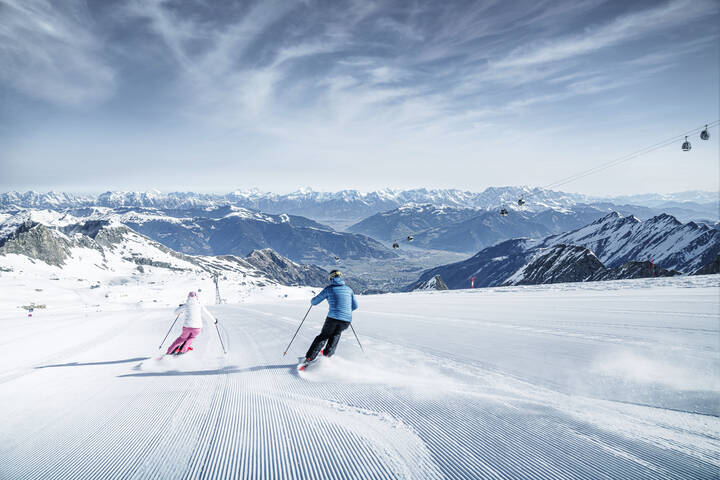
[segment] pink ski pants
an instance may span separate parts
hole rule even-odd
[[[188,348],[192,345],[194,338],[198,336],[201,331],[201,328],[197,328],[183,327],[182,332],[178,338],[172,343],[167,352],[169,354],[174,351],[176,347],[181,346],[181,352],[187,352]]]

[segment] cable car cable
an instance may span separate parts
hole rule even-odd
[[[683,151],[690,151],[690,146],[687,137],[699,133],[701,139],[705,140],[709,139],[708,129],[716,126],[720,124],[720,120],[716,120],[702,127],[698,127],[678,135],[666,139],[656,143],[591,168],[560,179],[541,187],[541,190],[548,190],[562,186],[588,176],[627,162],[644,155],[660,149],[675,143],[684,138]],[[534,196],[534,192],[531,190],[521,197],[522,204],[518,203],[521,206],[527,202],[522,199]],[[507,216],[507,210],[503,207],[500,215]]]
[[[699,127],[678,135],[669,138],[631,153],[602,164],[551,183],[540,188],[544,189],[549,189],[558,187],[587,176],[629,161],[643,155],[675,143],[683,138],[720,124],[720,119],[708,124],[704,127]]]

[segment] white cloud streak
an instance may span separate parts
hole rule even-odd
[[[56,2],[41,0],[0,0],[0,81],[7,84],[29,96],[65,106],[80,107],[97,104],[113,94],[116,84],[116,74],[112,67],[103,60],[101,54],[102,44],[89,27],[91,23],[81,2],[64,1],[61,8]]]
[[[478,152],[516,119],[541,114],[549,105],[632,86],[681,59],[677,52],[694,52],[694,45],[666,42],[646,42],[717,9],[704,1],[676,0],[641,12],[624,4],[625,13],[613,18],[605,14],[594,26],[582,29],[590,15],[595,18],[599,0],[575,2],[538,1],[510,8],[500,1],[453,3],[418,1],[410,7],[363,1],[322,3],[262,0],[254,3],[240,2],[232,8],[210,1],[131,0],[120,7],[108,7],[107,29],[134,33],[132,47],[117,46],[122,58],[147,69],[153,86],[161,85],[166,116],[186,120],[192,129],[220,132],[226,137],[250,138],[276,156],[332,158],[369,156],[384,160],[395,152],[419,152],[427,158],[435,151]],[[0,59],[13,58],[15,71],[0,77],[30,95],[57,103],[82,106],[108,98],[118,78],[100,54],[102,48],[81,8],[59,11],[44,0],[0,0],[0,38],[16,37],[9,47],[0,44]],[[642,49],[624,48],[637,39],[646,41]],[[543,128],[559,128],[549,120]]]
[[[581,34],[548,42],[540,47],[531,47],[525,46],[515,50],[506,57],[493,63],[493,68],[520,67],[555,62],[590,53],[641,37],[649,32],[660,30],[669,26],[683,24],[717,10],[717,4],[710,3],[702,0],[674,0],[662,6],[621,16],[608,24],[587,30]]]

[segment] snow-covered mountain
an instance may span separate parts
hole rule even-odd
[[[607,268],[595,255],[592,251],[584,247],[572,245],[559,244],[554,246],[537,249],[529,262],[504,281],[502,285],[531,285],[575,282],[663,277],[675,276],[681,273],[674,270],[670,270],[654,265],[649,261],[631,261],[614,268]]]
[[[144,192],[122,191],[110,191],[97,195],[79,195],[57,192],[40,193],[31,191],[23,193],[16,192],[0,193],[0,211],[10,211],[22,208],[70,209],[88,207],[129,208],[153,208],[164,210],[214,209],[228,205],[277,214],[284,213],[308,217],[335,224],[331,221],[356,222],[375,214],[388,211],[409,203],[465,208],[496,209],[502,206],[513,208],[521,198],[525,201],[524,210],[534,212],[550,209],[560,210],[569,209],[578,204],[592,204],[603,210],[613,209],[646,218],[665,212],[682,219],[716,221],[718,216],[718,192],[683,192],[675,194],[654,194],[608,198],[592,197],[537,188],[506,186],[502,187],[490,187],[481,192],[473,192],[455,189],[413,189],[405,190],[387,189],[365,192],[354,190],[343,190],[335,192],[319,192],[308,188],[285,194],[265,192],[256,189],[235,191],[225,194],[186,192],[161,192],[154,190]]]
[[[63,212],[48,210],[23,210],[6,223],[0,230],[31,216],[41,223],[60,225],[85,220],[103,220],[122,224],[178,252],[195,255],[233,255],[244,256],[255,250],[270,248],[282,255],[300,263],[332,264],[341,259],[396,258],[398,254],[379,242],[363,235],[335,231],[331,228],[304,217],[283,214],[273,215],[227,205],[213,209],[161,210],[150,208],[132,208],[83,207]]]
[[[509,186],[488,188],[482,192],[472,192],[453,189],[421,189],[399,190],[387,189],[368,192],[353,190],[343,190],[336,192],[321,192],[305,189],[287,194],[279,194],[254,190],[240,190],[225,194],[206,194],[190,192],[180,192],[162,193],[157,191],[139,192],[106,192],[97,196],[87,195],[79,196],[54,192],[43,194],[35,192],[18,193],[14,192],[0,194],[0,208],[75,208],[92,206],[170,209],[213,208],[225,205],[230,205],[272,213],[286,213],[321,219],[362,219],[379,212],[393,209],[408,203],[427,204],[468,208],[493,208],[503,203],[515,204],[519,198],[525,197],[529,208],[567,207],[583,201],[584,196],[535,188]]]
[[[395,209],[373,215],[349,227],[347,231],[366,235],[382,241],[391,242],[433,228],[445,227],[462,222],[476,216],[483,211],[476,208],[467,208],[452,206],[439,206],[431,204],[420,204],[408,203]]]
[[[408,235],[413,235],[413,247],[467,253],[473,252],[508,239],[522,237],[540,238],[553,234],[557,234],[582,227],[615,211],[622,215],[649,218],[659,215],[656,210],[645,207],[626,206],[620,207],[607,203],[590,205],[578,203],[572,206],[563,208],[547,208],[534,211],[515,205],[508,205],[509,216],[500,216],[497,208],[491,209],[450,207],[427,204],[407,204],[392,210],[376,214],[351,226],[346,230],[361,233],[385,242],[398,240],[402,243]]]
[[[593,252],[581,246],[559,244],[552,247],[538,249],[531,261],[517,271],[502,283],[506,285],[529,285],[586,281],[592,278],[597,271],[603,269],[603,265]]]
[[[311,189],[305,189],[285,195],[269,194],[262,194],[256,191],[248,192],[235,192],[227,197],[245,206],[263,211],[292,213],[319,219],[360,219],[410,203],[465,208],[493,208],[503,203],[514,204],[521,198],[527,197],[527,208],[568,207],[585,199],[582,195],[558,192],[536,188],[506,186],[508,187],[491,187],[481,192],[473,192],[454,189],[417,189],[403,190],[387,189],[368,192],[362,192],[355,190],[343,190],[336,192],[318,192]]]
[[[121,213],[115,210],[95,215],[107,218],[112,218],[153,239],[183,253],[213,255],[246,255],[253,250],[269,248],[297,262],[327,264],[335,263],[335,257],[342,259],[395,258],[397,254],[377,241],[362,235],[335,231],[331,228],[303,217],[284,214],[275,215],[261,213],[237,207],[227,206],[203,212],[201,217],[196,210],[189,216],[171,216],[154,209],[135,209]],[[175,214],[187,214],[181,211]]]
[[[690,273],[710,262],[717,254],[720,247],[718,230],[691,222],[683,224],[670,215],[664,214],[642,221],[633,216],[624,217],[616,211],[582,228],[545,239],[543,245],[571,244],[583,246],[593,251],[604,264],[610,267],[616,267],[631,260],[655,260],[655,263],[665,268]]]
[[[0,264],[6,270],[45,269],[50,273],[72,271],[83,277],[94,280],[120,278],[127,279],[158,274],[198,276],[217,273],[238,286],[293,285],[323,286],[328,272],[314,265],[299,265],[269,250],[251,252],[246,258],[231,256],[192,256],[177,252],[134,231],[116,220],[79,220],[65,216],[53,216],[43,212],[24,212],[6,220],[0,225]]]
[[[405,288],[405,290],[412,290],[418,285],[437,275],[441,276],[449,289],[477,288],[501,285],[512,274],[527,263],[530,257],[528,251],[535,242],[528,239],[511,239],[483,249],[469,259],[432,268],[423,272],[417,281]]]
[[[579,203],[571,208],[554,209],[550,208],[534,212],[516,206],[508,207],[511,213],[507,216],[500,216],[497,209],[476,209],[452,207],[440,207],[428,204],[422,205],[408,204],[387,212],[383,212],[370,217],[350,227],[348,231],[364,234],[383,241],[399,240],[402,244],[409,235],[413,235],[413,247],[466,253],[473,252],[511,238],[526,237],[540,238],[578,228],[606,215],[609,210]]]
[[[529,284],[627,278],[673,275],[677,272],[692,273],[713,261],[720,250],[720,232],[716,229],[693,223],[682,224],[671,216],[661,215],[642,222],[634,217],[624,217],[614,212],[582,228],[564,234],[549,236],[542,240],[513,239],[485,248],[467,260],[426,270],[416,283],[424,282],[436,275],[441,275],[450,289],[517,284]],[[654,259],[655,272],[646,265],[632,265],[638,262],[648,262]]]
[[[328,271],[314,265],[300,265],[280,255],[271,249],[255,250],[242,259],[242,260],[263,273],[270,278],[284,285],[297,286],[305,286],[324,287],[327,283]],[[228,259],[228,257],[220,257],[220,259]]]
[[[23,193],[11,191],[13,192],[0,193],[0,209],[5,208],[14,208],[55,209],[64,209],[81,207],[93,204],[97,200],[93,195],[77,195],[69,193],[51,191],[46,193],[41,193],[33,191],[28,191]]]
[[[469,219],[446,226],[428,229],[415,235],[415,246],[433,249],[461,252],[473,252],[511,238],[526,237],[538,238],[580,227],[606,214],[606,212],[590,206],[578,205],[571,210],[565,209],[560,210],[548,209],[538,212],[532,212],[523,210],[513,211],[507,216],[500,216],[497,210],[482,211]]]
[[[163,193],[154,190],[145,192],[113,192],[109,191],[99,195],[94,202],[94,205],[113,208],[124,207],[138,208],[149,207],[165,209],[212,208],[221,205],[229,204],[222,197],[214,194],[205,194],[190,192],[177,192]]]

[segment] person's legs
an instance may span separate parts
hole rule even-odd
[[[185,327],[188,331],[188,335],[185,341],[180,350],[181,353],[186,353],[191,346],[194,339],[198,336],[201,331],[201,328],[191,328]]]
[[[174,351],[177,347],[181,345],[186,341],[189,336],[191,332],[190,331],[195,329],[186,327],[182,327],[182,332],[178,338],[171,344],[167,351],[168,355],[169,354]]]
[[[350,322],[335,320],[336,323],[333,332],[332,336],[328,339],[327,344],[323,352],[324,356],[329,357],[333,355],[336,349],[338,344],[341,337],[342,332],[350,326]]]
[[[335,327],[333,322],[337,321],[328,317],[326,319],[322,329],[319,335],[315,337],[315,338],[306,354],[306,359],[311,361],[315,359],[321,349],[328,339],[332,336]]]

